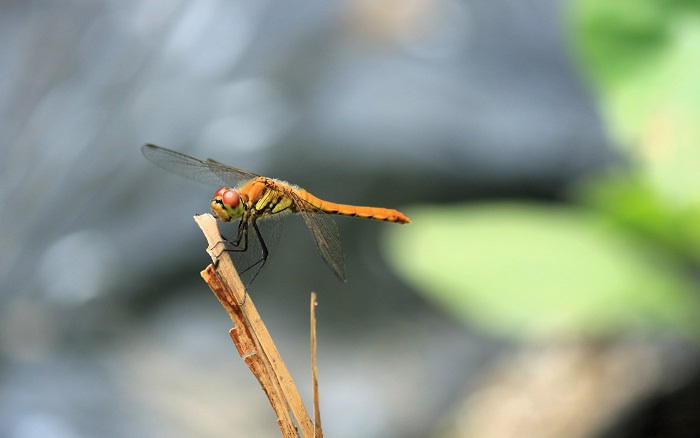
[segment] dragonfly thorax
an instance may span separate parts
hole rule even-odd
[[[223,222],[230,222],[243,216],[245,209],[244,205],[238,192],[227,187],[221,187],[215,194],[211,202],[211,208],[215,215]]]

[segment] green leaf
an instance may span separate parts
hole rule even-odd
[[[578,185],[575,191],[576,198],[593,208],[621,229],[633,233],[659,249],[672,253],[690,264],[700,265],[700,203],[688,205],[681,203],[674,203],[660,195],[651,185],[649,181],[632,173],[620,174],[611,174],[598,176]]]
[[[680,204],[691,207],[700,205],[700,123],[700,48],[700,2],[685,0],[575,0],[572,4],[570,23],[573,45],[581,67],[598,97],[604,121],[617,145],[627,148],[636,172],[669,204]]]
[[[691,282],[673,261],[605,224],[600,218],[574,208],[512,203],[445,207],[424,206],[407,212],[413,221],[410,226],[392,230],[387,236],[387,256],[399,273],[430,301],[470,325],[476,325],[486,330],[514,337],[546,336],[551,337],[607,336],[633,329],[668,329],[693,332],[697,306]]]

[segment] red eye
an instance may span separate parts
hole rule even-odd
[[[222,200],[223,204],[231,208],[235,208],[239,205],[240,201],[240,197],[238,193],[233,190],[226,190],[222,195]]]
[[[220,187],[222,188],[218,189],[214,196],[214,198],[218,197],[219,196],[223,196],[224,192],[225,192],[229,190],[227,187]]]

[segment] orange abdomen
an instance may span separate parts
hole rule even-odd
[[[357,206],[344,204],[340,204],[322,200],[302,189],[296,189],[297,195],[308,202],[326,213],[365,218],[397,223],[401,224],[410,223],[411,221],[406,215],[394,209],[388,209],[379,207]]]

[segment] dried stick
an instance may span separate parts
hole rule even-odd
[[[235,325],[230,334],[240,354],[260,383],[278,417],[278,423],[284,437],[299,437],[299,433],[296,429],[290,415],[292,413],[300,429],[302,438],[310,438],[314,436],[314,428],[295,385],[255,307],[252,298],[246,292],[227,252],[219,254],[216,248],[223,239],[219,233],[216,221],[211,214],[195,216],[195,220],[202,230],[209,244],[208,252],[213,260],[218,260],[217,266],[209,265],[201,274],[230,316]]]
[[[315,309],[317,305],[317,297],[315,292],[312,292],[311,296],[310,317],[310,329],[311,351],[312,382],[313,394],[314,410],[315,438],[323,438],[323,434],[321,424],[317,374],[316,357],[317,344],[316,331],[316,320]]]

